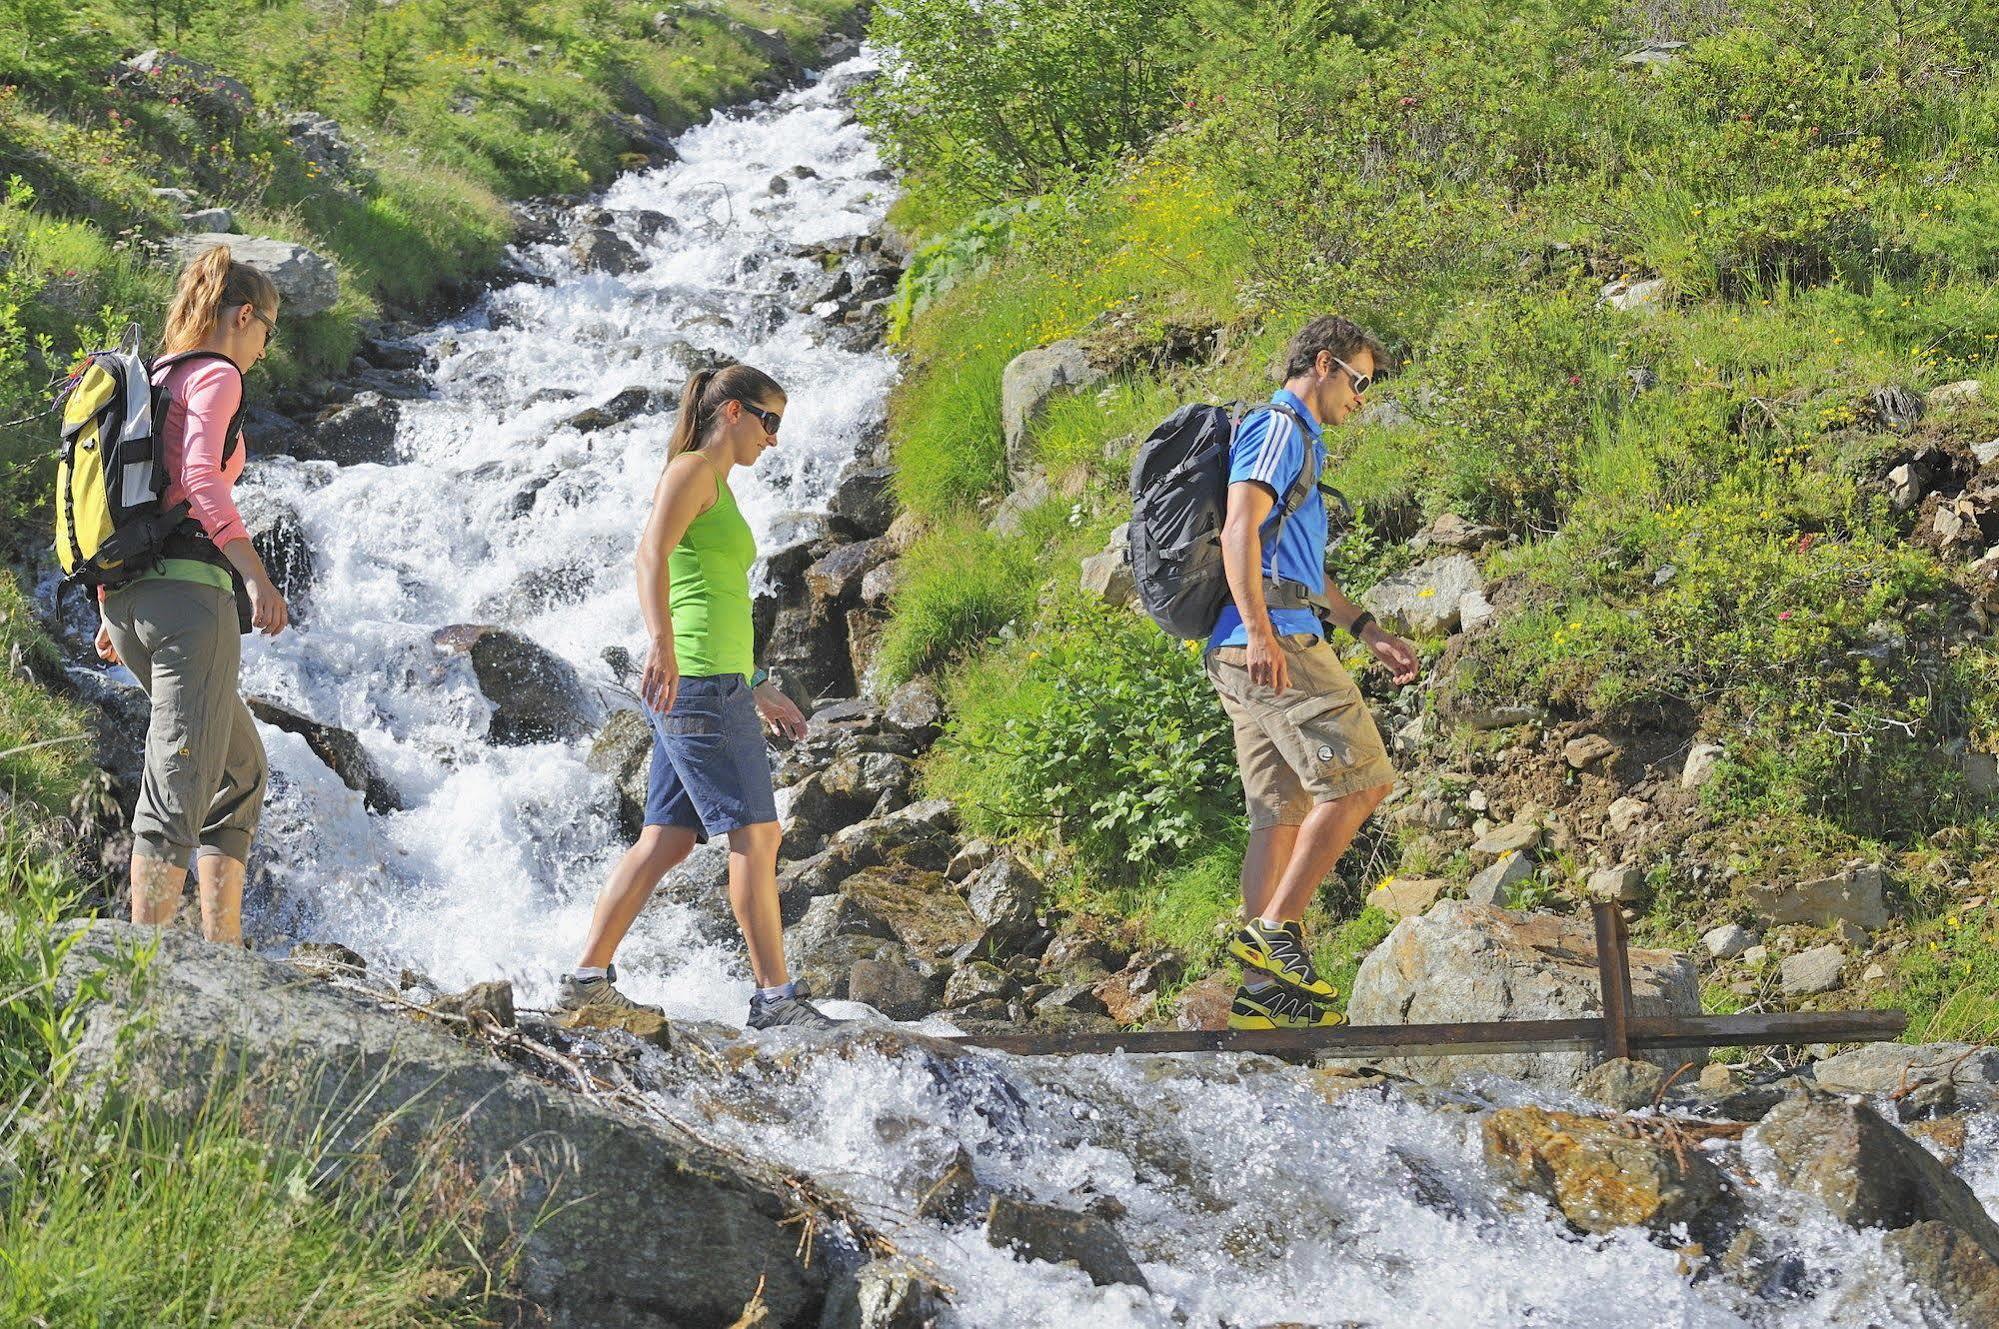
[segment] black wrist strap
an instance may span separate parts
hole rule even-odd
[[[1345,630],[1358,641],[1366,627],[1377,623],[1375,617],[1371,612],[1364,610]]]

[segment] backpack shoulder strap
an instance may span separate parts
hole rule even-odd
[[[149,364],[149,377],[156,376],[163,370],[198,361],[213,360],[226,364],[235,370],[239,383],[239,403],[226,428],[224,447],[221,460],[226,465],[241,444],[241,422],[247,408],[247,394],[241,370],[230,357],[219,352],[198,349],[158,358]],[[156,391],[163,394],[165,390],[162,384]]]
[[[1270,538],[1275,540],[1288,520],[1303,503],[1320,479],[1317,450],[1307,445],[1299,472],[1276,506]],[[1312,434],[1305,421],[1290,405],[1272,400],[1248,407],[1235,416],[1235,428],[1230,438],[1254,415],[1260,412],[1282,413],[1299,431],[1301,439],[1310,440]]]

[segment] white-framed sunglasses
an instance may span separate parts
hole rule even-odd
[[[1337,356],[1329,357],[1349,376],[1352,390],[1356,396],[1364,395],[1374,380],[1374,375],[1360,373]]]

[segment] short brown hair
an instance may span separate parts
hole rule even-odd
[[[1347,318],[1333,314],[1314,319],[1293,336],[1287,346],[1278,377],[1281,383],[1312,371],[1320,352],[1329,352],[1336,358],[1349,361],[1363,349],[1370,352],[1375,362],[1376,377],[1387,369],[1387,354],[1381,343],[1372,333]]]

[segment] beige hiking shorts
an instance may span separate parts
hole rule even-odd
[[[1307,634],[1288,634],[1279,638],[1289,669],[1289,686],[1282,694],[1250,679],[1244,647],[1222,647],[1207,652],[1205,669],[1231,720],[1251,830],[1302,823],[1313,805],[1393,782],[1394,772],[1377,727],[1361,693],[1328,644]]]

